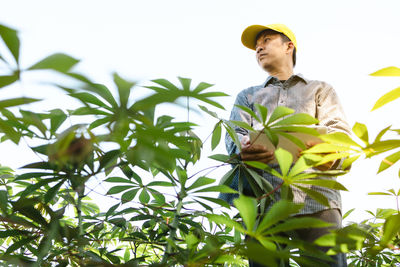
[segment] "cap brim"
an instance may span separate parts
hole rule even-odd
[[[259,33],[264,30],[271,29],[271,28],[261,25],[251,25],[244,30],[241,37],[241,40],[244,46],[250,49],[255,50],[255,46],[256,38]]]

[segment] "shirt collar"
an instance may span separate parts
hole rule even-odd
[[[308,80],[305,78],[304,77],[301,73],[297,73],[299,74],[295,74],[291,76],[288,80],[292,80],[297,79],[301,80],[306,84],[308,84]],[[273,76],[269,76],[266,80],[262,85],[263,87],[267,87],[266,86],[274,81],[278,81],[278,79],[277,78]]]

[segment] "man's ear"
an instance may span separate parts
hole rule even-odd
[[[286,43],[287,45],[287,52],[293,51],[294,49],[294,43],[291,41],[290,41]]]

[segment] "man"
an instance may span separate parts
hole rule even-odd
[[[282,24],[271,24],[267,26],[253,25],[245,29],[242,35],[242,43],[248,48],[255,50],[257,62],[264,71],[268,72],[269,76],[263,84],[245,89],[238,94],[235,104],[249,107],[253,110],[256,103],[267,107],[270,114],[278,106],[284,106],[294,109],[296,113],[307,113],[318,119],[320,125],[326,126],[329,132],[339,131],[349,133],[350,131],[335,91],[330,85],[324,82],[307,79],[300,74],[294,74],[293,69],[296,63],[297,42],[294,34],[289,28]],[[316,186],[310,188],[322,194],[329,200],[330,208],[315,201],[302,191],[293,187],[293,202],[298,203],[304,203],[304,207],[297,216],[312,216],[333,223],[339,228],[341,224],[341,201],[340,194],[337,190],[324,188]],[[229,154],[240,154],[242,161],[258,161],[268,164],[274,159],[274,153],[262,145],[250,144],[248,133],[244,128],[235,127],[242,147],[240,151],[228,134],[226,140],[226,145]],[[258,122],[252,119],[250,115],[235,106],[231,113],[231,120],[245,121],[257,129]],[[327,233],[328,229],[307,229],[297,232],[302,239],[312,242],[320,236]],[[281,184],[281,180],[264,171],[262,176],[269,181],[274,188]],[[331,266],[347,266],[344,254],[340,254],[333,257],[335,261]],[[329,162],[317,168],[324,170],[337,167],[338,162]],[[238,177],[235,178],[231,186],[236,189],[238,185]],[[222,195],[227,201],[232,202],[232,195]],[[252,191],[246,182],[244,191]],[[250,266],[264,266],[254,263],[250,262]],[[279,198],[279,190],[274,195]],[[315,145],[309,142],[308,147]]]

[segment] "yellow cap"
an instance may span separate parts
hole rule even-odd
[[[293,43],[297,51],[297,42],[294,34],[286,25],[282,24],[270,24],[265,26],[261,25],[252,25],[248,27],[243,31],[242,35],[241,40],[244,46],[253,50],[255,50],[255,48],[256,38],[259,33],[264,30],[270,29],[281,33],[288,37]]]

